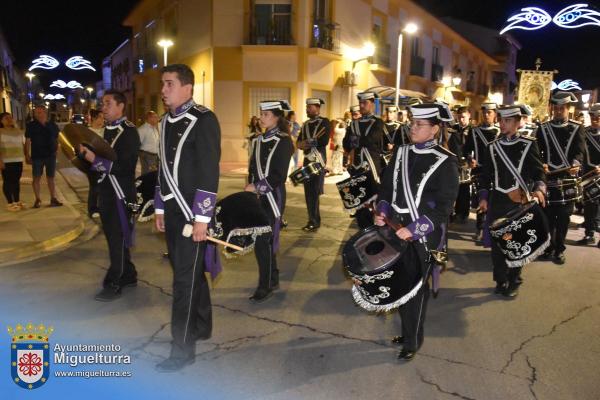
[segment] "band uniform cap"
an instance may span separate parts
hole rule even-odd
[[[511,106],[501,107],[496,110],[500,118],[521,117],[522,113],[521,107],[518,105],[514,105],[516,106]]]
[[[291,107],[288,101],[286,100],[270,100],[268,101],[264,101],[260,102],[260,110],[263,111],[272,110],[276,110],[291,111]]]
[[[514,104],[516,105],[520,108],[521,112],[521,116],[524,117],[531,116],[533,113],[533,111],[531,107],[527,104]]]
[[[321,99],[319,98],[307,98],[306,101],[306,105],[322,105],[326,103]]]
[[[484,110],[495,110],[499,107],[498,106],[496,103],[490,102],[484,102],[483,104],[482,102],[481,109]]]
[[[412,115],[413,119],[427,119],[434,118],[445,122],[449,122],[453,120],[452,116],[451,111],[447,105],[442,103],[426,103],[417,105],[410,106],[410,111]]]
[[[577,103],[578,101],[577,97],[572,93],[571,92],[561,91],[556,91],[551,97],[550,102],[551,104],[560,105],[573,103]]]
[[[357,94],[357,97],[359,101],[372,100],[373,102],[375,98],[379,98],[379,97],[376,93],[372,92],[361,92]]]
[[[600,116],[600,103],[596,103],[590,106],[589,113],[591,116]]]
[[[416,97],[412,97],[414,98],[410,98],[407,103],[408,106],[412,106],[416,105],[423,104],[423,101],[420,99]]]
[[[354,105],[350,107],[350,112],[352,113],[361,111],[360,110],[360,106],[358,105]]]

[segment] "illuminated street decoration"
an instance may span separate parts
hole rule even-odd
[[[531,30],[535,30],[540,29],[547,25],[552,21],[552,17],[543,9],[535,7],[527,7],[521,9],[522,12],[512,16],[506,21],[511,23],[500,31],[500,35],[510,30],[516,29]],[[518,25],[522,23],[525,25]]]
[[[83,86],[78,82],[73,80],[66,83],[65,81],[61,80],[54,80],[50,86],[50,87],[54,87],[62,89],[66,88],[73,89],[79,89],[77,88],[83,89]]]
[[[73,80],[71,81],[70,81],[66,84],[67,88],[72,89],[76,89],[78,88],[83,89],[83,86],[78,82]]]
[[[29,69],[29,71],[40,68],[41,69],[45,69],[50,70],[55,68],[59,66],[61,64],[55,58],[48,55],[40,55],[40,56],[32,61],[32,65]]]
[[[557,15],[553,18],[553,22],[560,27],[572,29],[590,25],[600,26],[600,12],[587,8],[589,4],[576,4],[565,8],[558,12]]]
[[[51,95],[53,94],[48,94],[43,97],[45,101],[46,100],[58,100],[65,99],[65,97],[61,94]]]
[[[530,7],[522,8],[521,12],[510,17],[507,21],[509,24],[500,31],[500,35],[512,29],[533,30],[541,29],[552,22],[561,28],[574,29],[589,25],[593,25],[600,26],[600,12],[587,8],[589,4],[581,3],[566,7],[559,11],[553,18],[543,9],[536,7]]]
[[[578,82],[574,81],[571,79],[566,79],[557,84],[553,81],[552,84],[551,90],[553,90],[557,89],[565,91],[574,90],[582,90],[582,88],[580,87]]]
[[[80,56],[73,56],[66,61],[65,64],[68,68],[75,70],[89,69],[93,71],[97,71],[90,64],[92,63]]]

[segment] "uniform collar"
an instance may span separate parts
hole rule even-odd
[[[125,116],[122,117],[112,122],[108,122],[106,125],[106,127],[111,128],[113,128],[119,125],[125,121],[126,121],[127,117]]]
[[[375,115],[372,114],[366,114],[368,115],[363,115],[361,118],[361,120],[365,120],[370,119]]]
[[[567,124],[568,120],[558,119],[553,119],[552,121],[551,119],[551,124],[557,126],[562,126]]]
[[[188,110],[195,105],[194,99],[190,99],[175,109],[174,113],[170,112],[171,117],[177,117],[183,114]]]
[[[515,134],[511,136],[513,137],[508,137],[508,136],[503,134],[501,141],[506,142],[513,142],[517,140],[520,136],[520,133],[518,132]]]
[[[315,115],[317,116],[311,117],[310,116],[309,121],[313,122],[318,120],[322,118],[321,117],[320,115]]]
[[[266,139],[267,139],[275,135],[281,131],[279,130],[278,126],[267,131],[263,134],[263,138]]]
[[[417,143],[416,142],[415,147],[420,150],[424,149],[428,149],[436,146],[437,142],[436,144],[435,138],[431,140],[426,142],[421,143]]]

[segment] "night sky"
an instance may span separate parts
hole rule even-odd
[[[0,24],[20,67],[25,70],[37,55],[46,53],[63,62],[73,55],[81,55],[91,60],[94,66],[99,66],[102,59],[113,51],[128,35],[128,29],[120,25],[138,0],[104,0],[96,2],[64,0],[54,1],[44,1],[4,0],[0,13]],[[518,68],[533,69],[535,57],[541,57],[543,61],[542,69],[556,69],[560,71],[556,81],[570,78],[580,82],[584,88],[600,87],[600,27],[594,26],[585,27],[575,30],[562,29],[551,24],[537,31],[511,31],[523,46],[518,58]],[[416,2],[437,16],[450,16],[500,30],[505,24],[507,18],[527,6],[535,6],[545,9],[552,16],[561,9],[579,1],[573,0],[569,1],[555,0],[551,1],[477,0],[417,0]],[[78,71],[74,73],[64,68],[44,73],[45,79],[77,79],[85,85],[100,79],[100,73]]]

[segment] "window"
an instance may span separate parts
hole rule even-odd
[[[291,10],[292,12],[291,0],[256,0],[253,17],[252,43],[262,45],[267,44],[284,45],[291,44]]]
[[[330,8],[329,4],[329,0],[314,0],[314,8],[313,12],[315,21],[325,21],[329,20],[329,8]]]
[[[440,50],[438,46],[434,46],[433,49],[432,60],[432,64],[436,65],[440,65],[439,58],[439,50]]]
[[[260,116],[260,111],[259,104],[261,101],[272,100],[290,100],[290,88],[278,88],[258,87],[256,88],[250,88],[249,95],[249,116]]]
[[[412,38],[411,47],[411,55],[414,57],[419,57],[420,55],[420,41],[418,37],[414,37]]]

